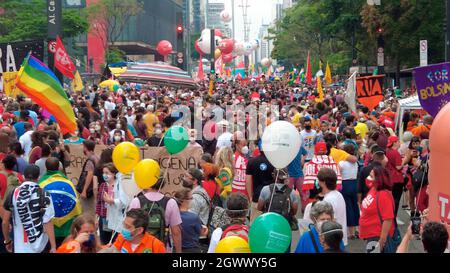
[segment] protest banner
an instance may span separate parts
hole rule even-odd
[[[0,43],[0,82],[3,82],[2,74],[5,72],[18,72],[24,60],[28,55],[31,52],[33,56],[37,58],[42,61],[44,57],[44,40],[38,41],[31,41],[11,43]]]
[[[434,117],[436,117],[439,112],[450,100],[450,84],[448,72],[450,68],[450,63],[442,63],[439,64],[415,68],[413,74],[417,89],[420,102],[422,106],[428,113]]]
[[[378,106],[383,99],[383,84],[382,80],[385,75],[380,75],[376,76],[360,77],[356,79],[356,88],[358,101],[365,106],[371,111]]]
[[[141,159],[154,159],[160,164],[161,170],[161,176],[165,173],[167,168],[169,167],[166,178],[166,183],[161,192],[164,194],[173,196],[174,193],[182,187],[182,178],[189,169],[198,167],[202,153],[202,149],[198,148],[192,148],[188,147],[180,153],[172,156],[169,155],[164,147],[159,148],[155,147],[146,147],[141,149]],[[70,166],[66,169],[66,173],[69,179],[76,185],[80,176],[84,164],[86,160],[86,157],[83,153],[83,145],[70,145]],[[95,154],[99,156],[107,147],[103,145],[97,145],[95,149]]]

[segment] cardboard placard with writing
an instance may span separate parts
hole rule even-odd
[[[173,196],[174,192],[178,190],[182,187],[182,179],[184,175],[189,169],[197,167],[202,155],[202,149],[198,148],[192,148],[188,147],[180,153],[176,155],[170,156],[165,148],[149,147],[141,149],[141,159],[154,159],[160,164],[161,170],[161,175],[163,175],[168,167],[165,185],[161,191],[164,194]],[[83,145],[70,145],[70,156],[71,160],[70,165],[66,170],[68,178],[76,185],[80,176],[84,164],[86,160],[86,157],[83,152]],[[108,147],[103,145],[96,145],[95,154],[100,158],[101,152]]]

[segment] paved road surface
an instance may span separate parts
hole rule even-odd
[[[399,210],[397,219],[398,219],[404,223],[403,225],[399,225],[400,232],[402,233],[402,238],[406,231],[409,226],[410,220],[409,210],[405,210],[401,208]],[[349,244],[346,249],[348,251],[351,253],[365,253],[365,242],[359,239],[355,240],[349,240]],[[409,253],[424,253],[422,244],[420,240],[412,240],[409,245]],[[299,231],[295,231],[293,234],[293,241],[291,250],[294,252],[298,242],[299,238]],[[301,215],[300,213],[299,219]],[[402,202],[399,203],[402,204]]]

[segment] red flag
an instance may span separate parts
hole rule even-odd
[[[204,79],[204,73],[203,68],[202,55],[200,55],[200,57],[198,69],[197,77],[199,81],[205,80]]]
[[[308,52],[307,67],[306,82],[308,85],[312,85],[312,70],[311,65],[310,52]]]
[[[68,78],[73,79],[74,79],[74,73],[76,69],[76,68],[72,61],[70,57],[67,53],[63,44],[60,38],[58,37],[57,36],[56,43],[55,62],[55,66],[62,74]]]

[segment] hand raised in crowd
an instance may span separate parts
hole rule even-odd
[[[111,205],[114,204],[114,199],[109,196],[105,191],[103,194],[103,200],[107,203]]]
[[[80,244],[84,244],[83,243],[88,241],[90,236],[90,234],[86,232],[84,233],[82,233],[78,234],[78,235],[75,239],[75,241],[79,242]]]

